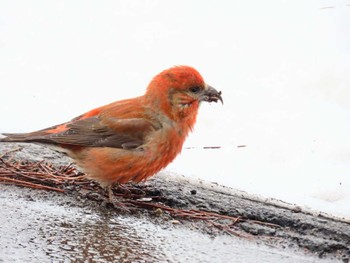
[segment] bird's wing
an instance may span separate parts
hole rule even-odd
[[[87,146],[94,147],[110,147],[128,149],[133,149],[141,146],[144,142],[146,136],[151,132],[161,128],[157,125],[144,118],[136,118],[122,119],[111,117],[102,119],[97,116],[92,116],[94,117],[79,119],[75,119],[70,122],[32,133],[18,134],[3,134],[8,137],[1,140],[6,141],[38,142],[65,145]]]

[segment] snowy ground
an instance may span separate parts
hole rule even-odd
[[[182,154],[167,170],[224,184],[252,193],[273,197],[350,218],[350,47],[350,0],[296,1],[181,1],[132,1],[102,2],[57,1],[53,2],[1,1],[0,6],[0,132],[32,131],[66,121],[92,108],[120,99],[141,95],[152,77],[161,70],[177,64],[187,64],[197,68],[211,86],[223,91],[224,105],[202,105],[196,129],[187,142]],[[202,149],[207,146],[221,146],[221,149]]]

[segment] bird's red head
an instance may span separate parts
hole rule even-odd
[[[194,124],[200,102],[205,101],[209,102],[218,100],[222,101],[221,92],[217,92],[216,90],[205,83],[202,76],[200,75],[198,71],[191,67],[187,66],[176,66],[163,71],[153,78],[147,89],[145,96],[149,102],[151,102],[159,109],[169,117],[174,120],[179,121],[189,120]]]
[[[197,70],[191,67],[187,66],[176,66],[169,69],[163,71],[154,78],[155,81],[159,77],[161,82],[167,82],[163,84],[170,84],[175,89],[182,89],[182,90],[186,89],[190,87],[196,87],[194,86],[204,87],[205,85],[203,78]]]

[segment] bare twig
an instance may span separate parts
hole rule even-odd
[[[0,154],[0,159],[1,159],[7,155],[14,152],[19,151],[23,149],[23,147],[19,147],[12,149],[5,152],[1,155]]]
[[[60,192],[64,192],[64,190],[58,188],[46,186],[45,185],[37,184],[32,183],[20,180],[9,178],[4,177],[0,177],[0,181],[9,182],[14,184],[37,189],[50,190]]]

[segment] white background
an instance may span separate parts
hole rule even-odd
[[[164,0],[68,1],[0,1],[0,132],[26,132],[64,122],[91,109],[116,100],[142,95],[152,77],[163,69],[179,64],[190,65],[198,69],[209,84],[222,91],[225,104],[203,104],[195,130],[188,140],[182,153],[166,170],[189,176],[198,177],[267,197],[272,197],[350,218],[350,0],[312,0],[222,1],[186,0],[168,1]],[[222,146],[217,150],[206,150],[204,146]]]

